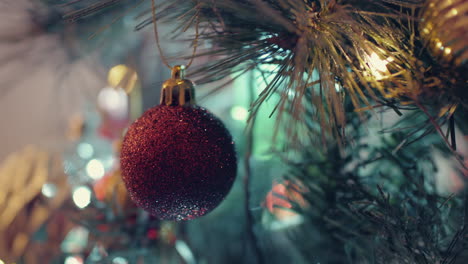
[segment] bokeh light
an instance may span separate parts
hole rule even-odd
[[[106,87],[101,90],[98,96],[98,105],[100,109],[104,110],[108,114],[117,119],[122,119],[127,117],[128,113],[129,106],[128,97],[126,93],[123,89],[119,88]]]
[[[389,72],[387,67],[388,63],[392,62],[394,59],[390,57],[386,59],[385,60],[380,58],[378,54],[374,52],[371,53],[371,54],[367,56],[367,62],[370,68],[370,70],[373,76],[378,80],[385,78],[386,74],[390,73]]]
[[[128,262],[125,258],[121,257],[116,257],[112,260],[112,264],[128,264]]]
[[[86,207],[90,204],[91,200],[91,191],[88,187],[82,186],[77,188],[73,191],[73,200],[75,204],[78,208],[82,209]]]
[[[44,196],[48,198],[51,198],[55,196],[57,192],[57,188],[55,184],[47,183],[45,183],[42,187],[41,191]],[[1,264],[1,261],[0,263]]]
[[[94,153],[94,149],[92,145],[88,143],[82,142],[84,143],[80,143],[77,147],[77,152],[80,157],[84,159],[88,159],[92,157]]]
[[[104,176],[105,172],[104,166],[101,161],[100,161],[96,159],[91,159],[86,166],[86,171],[89,177],[95,180],[101,179]]]
[[[231,110],[231,116],[234,120],[241,121],[246,121],[248,117],[249,114],[247,109],[243,107],[239,106],[234,106]]]
[[[82,264],[84,263],[82,258],[78,256],[70,256],[66,258],[64,264]]]

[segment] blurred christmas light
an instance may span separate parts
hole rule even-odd
[[[111,116],[116,119],[124,119],[128,116],[129,106],[128,97],[125,91],[121,88],[106,87],[99,92],[98,99],[98,105],[100,109],[104,111]]]
[[[56,185],[49,183],[45,183],[42,187],[41,191],[44,196],[48,198],[51,198],[55,196],[57,192],[57,188]],[[1,264],[1,261],[0,263]]]
[[[89,232],[86,228],[79,226],[74,228],[68,233],[68,234],[61,244],[61,248],[64,253],[77,253],[82,251],[86,248],[88,241]]]
[[[108,156],[102,159],[101,161],[104,167],[104,168],[108,168],[112,167],[117,163],[115,162],[119,162],[118,157],[116,160],[116,157],[112,155],[108,155]]]
[[[116,257],[112,260],[112,264],[128,264],[128,262],[125,258],[121,257]]]
[[[450,17],[458,15],[458,10],[454,8],[452,8],[449,16]]]
[[[446,47],[444,51],[446,55],[449,55],[451,53],[451,49],[452,48],[448,47],[447,48]]]
[[[335,83],[335,90],[338,92],[342,91],[343,89],[342,85],[338,83]]]
[[[378,80],[385,78],[385,75],[389,73],[388,70],[387,65],[394,60],[392,57],[388,57],[388,58],[384,60],[380,58],[378,54],[374,52],[371,53],[371,54],[367,56],[367,64],[369,65],[372,75]]]
[[[98,262],[102,260],[108,256],[108,254],[104,246],[100,244],[97,244],[91,251],[90,255],[88,256],[87,261],[96,262]]]
[[[231,110],[231,116],[234,120],[241,121],[246,121],[248,117],[249,114],[247,109],[243,107],[239,106],[234,106]]]
[[[77,148],[77,152],[80,157],[84,159],[88,159],[92,157],[94,153],[94,149],[92,145],[88,143],[82,142],[84,143],[80,143]]]
[[[86,171],[89,177],[95,180],[97,180],[101,178],[105,175],[105,170],[103,165],[102,162],[96,159],[91,159],[86,166]]]
[[[175,246],[177,251],[187,264],[194,264],[196,263],[195,258],[192,252],[189,247],[184,241],[178,240],[177,240],[175,244]]]
[[[86,207],[90,204],[91,200],[91,191],[88,187],[82,186],[77,188],[73,191],[73,200],[75,204],[78,208],[82,209]]]
[[[296,215],[280,221],[276,221],[272,222],[270,226],[268,227],[272,230],[281,230],[289,227],[296,226],[303,223],[304,222],[304,218],[300,215]]]
[[[66,258],[64,264],[82,264],[84,263],[82,258],[78,256],[70,256]]]
[[[0,264],[5,264],[1,259],[0,260]]]

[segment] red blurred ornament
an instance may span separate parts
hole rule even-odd
[[[267,195],[265,201],[265,207],[279,220],[284,220],[293,217],[297,216],[298,214],[292,210],[293,204],[297,204],[298,206],[305,207],[309,205],[304,198],[302,194],[308,190],[301,185],[290,181],[284,181],[284,183],[274,183],[272,189]]]
[[[147,236],[148,238],[153,240],[158,238],[159,234],[158,230],[156,229],[149,229],[147,232]]]
[[[104,138],[111,140],[114,140],[120,138],[124,129],[128,126],[129,122],[129,98],[126,92],[121,88],[106,87],[99,92],[98,99],[98,107],[100,111],[102,120],[98,130],[99,135]]]
[[[172,77],[163,84],[161,100],[161,105],[151,108],[130,126],[122,144],[121,159],[122,178],[132,199],[136,204],[156,217],[163,220],[182,220],[193,219],[204,215],[218,206],[228,193],[236,176],[237,168],[236,154],[232,137],[219,119],[206,110],[194,105],[194,91],[193,84],[184,78],[183,66],[175,66],[172,71]]]
[[[101,224],[97,226],[97,230],[99,230],[101,232],[106,233],[104,232],[109,232],[110,230],[110,226],[106,224]]]
[[[103,115],[103,120],[98,128],[98,133],[101,137],[111,141],[120,138],[122,134],[122,131],[128,126],[129,122],[128,120],[120,120],[122,121],[108,119],[104,116]]]

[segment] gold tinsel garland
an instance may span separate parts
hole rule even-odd
[[[69,188],[61,164],[61,159],[34,146],[28,146],[22,150],[12,154],[0,165],[0,258],[7,263],[13,263],[21,257],[25,259],[26,263],[48,263],[54,255],[59,253],[61,242],[71,226],[70,222],[57,212],[69,196]],[[48,244],[43,244],[33,239],[36,232],[43,227],[47,230]],[[52,188],[48,194],[43,189],[47,184]]]

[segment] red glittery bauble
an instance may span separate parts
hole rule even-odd
[[[160,219],[167,220],[184,220],[196,218],[204,215],[218,206],[228,193],[236,176],[237,166],[235,148],[230,134],[219,119],[206,110],[196,106],[173,106],[159,105],[148,110],[130,126],[122,144],[121,157],[121,163],[122,177],[132,199],[137,205]]]

